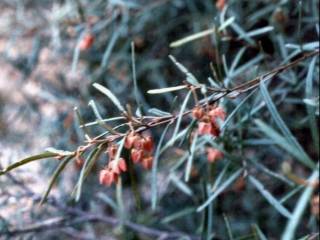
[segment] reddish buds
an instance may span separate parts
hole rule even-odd
[[[203,135],[211,135],[217,137],[220,135],[220,130],[217,121],[218,118],[223,121],[224,120],[226,115],[224,109],[221,107],[216,107],[208,106],[208,108],[207,112],[202,108],[198,106],[193,109],[192,114],[192,115],[195,119],[199,120],[198,127],[198,134]]]
[[[83,51],[84,50],[85,50],[89,49],[92,45],[94,41],[94,37],[91,33],[87,33],[87,34],[83,36],[83,37],[79,43],[79,49]]]
[[[223,153],[217,149],[211,148],[212,147],[208,148],[207,149],[207,158],[210,163],[213,163],[223,158]]]
[[[204,115],[205,112],[204,112],[203,108],[202,108],[198,106],[196,107],[192,110],[192,116],[196,119],[200,120]]]

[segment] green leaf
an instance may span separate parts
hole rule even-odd
[[[178,67],[180,71],[184,73],[186,76],[186,80],[191,84],[196,86],[200,84],[199,83],[193,74],[189,72],[187,68],[180,63],[171,55],[169,55],[169,57],[174,64]]]
[[[189,181],[190,175],[191,173],[193,160],[197,144],[198,134],[196,133],[193,138],[191,147],[190,152],[187,163],[186,167],[185,176],[184,180],[187,182]]]
[[[195,212],[195,208],[191,207],[190,207],[174,213],[168,216],[167,216],[161,220],[162,225],[163,224],[166,224],[178,219],[186,216],[191,214]]]
[[[78,181],[76,186],[76,195],[75,200],[78,201],[79,201],[81,194],[82,187],[85,177],[85,173],[88,168],[88,166],[90,162],[94,157],[96,154],[98,150],[98,148],[96,148],[92,150],[87,157],[82,167]]]
[[[168,92],[176,91],[187,88],[187,86],[183,85],[179,85],[181,86],[169,87],[165,88],[157,89],[148,90],[147,93],[150,94],[160,94]]]
[[[152,210],[155,210],[157,202],[157,197],[158,193],[157,188],[157,177],[158,163],[161,152],[160,153],[162,143],[166,134],[167,131],[170,125],[168,124],[164,130],[161,136],[155,152],[153,161],[152,166],[151,185],[151,202]]]
[[[93,83],[93,86],[108,97],[115,105],[121,112],[125,112],[124,107],[123,107],[118,99],[110,90],[103,86],[98,83]]]
[[[274,143],[278,145],[292,155],[298,160],[305,165],[314,170],[315,166],[315,165],[310,158],[305,156],[306,155],[301,154],[301,151],[300,151],[277,132],[269,126],[260,120],[254,120],[255,124],[260,128],[262,132],[274,141]]]
[[[46,201],[49,194],[53,186],[61,172],[62,172],[68,163],[72,160],[74,156],[70,156],[68,157],[67,157],[59,163],[58,167],[57,167],[52,176],[46,191],[45,192],[41,199],[40,204],[41,205]]]
[[[191,189],[192,188],[188,188],[190,187],[182,181],[173,173],[171,173],[169,177],[171,182],[180,190],[184,193],[189,196],[192,196],[193,194],[193,193]]]
[[[134,90],[134,94],[137,106],[138,112],[141,113],[141,102],[139,100],[139,94],[137,81],[136,72],[135,55],[135,47],[134,42],[131,42],[131,53],[132,71],[133,80]]]
[[[232,174],[227,180],[223,182],[219,188],[215,191],[213,193],[202,205],[197,208],[197,212],[201,212],[203,210],[218,196],[230,185],[239,177],[243,170],[242,168]]]
[[[58,156],[57,155],[56,153],[49,152],[45,152],[43,153],[26,158],[12,164],[5,168],[1,170],[0,171],[0,176],[10,171],[23,165],[31,162],[34,161],[38,160],[43,159],[54,157]]]
[[[249,176],[249,180],[257,189],[261,194],[270,204],[273,207],[281,214],[286,217],[289,218],[292,216],[290,212],[274,197],[271,193],[266,190],[262,183],[252,176]]]
[[[318,153],[319,151],[319,133],[317,121],[315,114],[315,108],[309,105],[306,105],[309,118],[310,128],[315,148]],[[306,90],[305,88],[306,95],[306,99],[310,99],[314,96],[312,95],[313,89],[313,78],[315,67],[316,62],[318,57],[314,57],[311,61],[310,65],[309,66],[307,75],[306,80]],[[319,105],[319,100],[318,103]]]
[[[176,139],[176,137],[178,133],[180,126],[183,115],[185,110],[187,106],[187,104],[191,95],[191,91],[189,91],[182,104],[180,110],[177,120],[176,126],[174,132],[172,136],[172,139]],[[171,143],[174,144],[174,142]]]
[[[258,236],[260,240],[269,240],[267,238],[257,224],[254,224],[254,228],[256,232],[256,233]]]
[[[308,183],[311,183],[306,186],[297,203],[293,213],[290,219],[289,219],[284,232],[281,239],[284,240],[290,240],[295,239],[295,235],[296,229],[300,223],[301,217],[302,217],[304,212],[310,201],[310,199],[314,190],[314,188],[311,184],[318,180],[319,176],[319,163],[316,169],[312,174],[308,180]]]
[[[211,28],[206,30],[205,30],[188,36],[178,40],[171,43],[170,42],[170,47],[173,48],[181,46],[191,41],[193,41],[197,39],[202,38],[209,35],[213,34],[215,32],[215,28]]]
[[[260,87],[261,93],[273,118],[275,122],[281,131],[288,141],[290,143],[299,151],[301,156],[305,159],[307,159],[312,162],[308,155],[305,152],[301,146],[288,128],[278,112],[272,100],[264,83],[264,81],[260,81]]]

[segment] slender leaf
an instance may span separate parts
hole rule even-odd
[[[273,207],[281,214],[286,217],[289,218],[292,216],[290,212],[274,197],[271,193],[266,190],[262,183],[252,176],[249,176],[249,180],[257,189],[261,194],[270,204]]]
[[[124,108],[123,107],[118,99],[110,90],[103,86],[98,83],[93,83],[93,86],[108,97],[116,106],[121,112],[125,112]]]
[[[158,193],[157,186],[157,177],[158,163],[161,152],[160,153],[161,146],[167,131],[169,127],[169,125],[167,125],[163,132],[161,136],[154,155],[154,159],[152,165],[152,171],[151,190],[151,196],[152,194],[151,201],[151,205],[153,210],[155,210],[157,202],[157,197]]]
[[[254,120],[255,123],[264,133],[266,135],[274,141],[274,143],[278,145],[292,155],[298,160],[305,165],[312,169],[316,168],[315,167],[315,164],[308,158],[301,154],[301,151],[300,151],[277,132],[269,126],[260,120]]]
[[[295,233],[298,226],[300,222],[300,220],[306,208],[309,203],[311,197],[314,190],[314,188],[311,183],[318,180],[319,176],[319,163],[317,167],[317,168],[312,174],[308,180],[309,184],[305,189],[298,201],[295,208],[293,213],[287,224],[281,239],[284,240],[290,240],[295,239]]]
[[[181,122],[183,115],[184,112],[187,106],[187,104],[191,95],[191,91],[189,91],[182,104],[180,110],[177,120],[176,126],[174,132],[172,136],[172,139],[176,139],[177,134],[179,130]],[[174,142],[171,143],[174,144]]]
[[[176,91],[187,88],[187,86],[183,85],[179,85],[181,86],[169,87],[165,88],[157,89],[148,90],[147,93],[150,94],[160,94],[168,92]]]
[[[238,170],[230,176],[227,180],[223,182],[219,188],[215,191],[213,193],[202,205],[197,208],[197,212],[199,212],[203,210],[218,196],[231,184],[238,178],[243,170],[244,169],[240,169]]]
[[[34,161],[42,159],[46,159],[48,158],[55,157],[59,154],[51,152],[50,152],[46,152],[26,158],[12,164],[5,168],[1,170],[0,171],[0,176],[10,171],[23,165],[31,162]]]
[[[185,178],[183,179],[187,182],[189,181],[190,175],[191,173],[193,160],[196,148],[197,141],[198,137],[198,134],[196,133],[193,138],[191,147],[190,152],[188,159],[185,173]]]
[[[40,204],[41,205],[46,201],[49,194],[53,186],[61,172],[62,172],[68,163],[72,160],[74,156],[67,156],[69,157],[64,157],[66,158],[62,161],[60,163],[54,172],[52,176],[46,191],[45,192],[41,199]]]

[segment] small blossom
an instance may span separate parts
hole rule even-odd
[[[127,166],[125,160],[123,158],[119,158],[121,159],[118,159],[118,161],[114,160],[110,161],[108,165],[108,169],[111,169],[109,170],[116,174],[120,174],[121,172],[125,172],[127,170]]]
[[[89,49],[92,45],[94,41],[94,36],[90,33],[89,33],[85,35],[81,40],[79,44],[79,49],[81,50],[85,50]]]
[[[144,138],[143,145],[143,150],[148,151],[146,152],[150,152],[152,151],[154,146],[152,138],[149,136],[148,136]]]
[[[152,156],[148,156],[150,157],[146,157],[142,159],[142,165],[144,168],[148,170],[152,168],[153,158]]]
[[[134,132],[130,132],[132,133],[129,133],[126,137],[125,141],[124,146],[126,149],[130,149],[134,146],[133,145],[137,138],[136,134]]]
[[[109,186],[114,182],[117,182],[118,178],[118,175],[111,171],[109,170],[111,169],[103,169],[102,171],[101,169],[99,176],[99,180],[100,184],[104,185]]]
[[[139,149],[131,149],[131,158],[134,163],[137,163],[141,161],[143,157],[143,150]]]
[[[207,158],[210,163],[211,163],[215,162],[220,159],[223,158],[223,153],[217,149],[213,148],[209,147],[211,148],[207,148]]]
[[[107,149],[107,151],[109,158],[110,159],[114,159],[116,155],[118,148],[119,147],[115,144],[110,145]]]
[[[198,129],[198,133],[201,135],[211,134],[212,130],[212,125],[211,123],[203,122],[199,122]]]
[[[216,4],[216,8],[221,11],[222,11],[226,3],[226,0],[217,0]]]
[[[203,108],[202,108],[198,106],[196,107],[192,110],[192,115],[194,118],[199,120],[200,119],[203,117],[205,112],[204,112]]]
[[[211,135],[216,136],[214,137],[218,137],[220,135],[220,131],[219,126],[218,126],[215,124],[211,124],[212,129],[211,130]]]
[[[209,115],[211,119],[211,121],[215,121],[216,118],[219,118],[224,121],[225,119],[226,114],[223,108],[221,107],[217,107],[213,109],[209,112]]]

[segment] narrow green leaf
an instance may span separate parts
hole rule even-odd
[[[167,224],[173,221],[186,216],[191,214],[195,212],[195,208],[191,207],[190,207],[174,213],[168,216],[167,216],[161,220],[161,223],[166,224]]]
[[[133,80],[134,90],[134,94],[137,106],[138,111],[141,113],[141,104],[139,100],[139,95],[137,79],[136,74],[135,50],[134,42],[131,42],[131,53],[132,71]]]
[[[102,58],[101,67],[104,68],[107,66],[108,61],[113,49],[116,42],[120,35],[120,27],[115,31],[114,31],[109,43],[106,48]]]
[[[198,134],[196,133],[193,138],[189,156],[188,159],[185,172],[185,179],[184,177],[185,182],[188,182],[189,180],[192,168],[192,165],[195,152],[196,148],[197,141],[198,137]]]
[[[108,97],[116,106],[121,112],[125,112],[124,107],[123,107],[118,99],[110,90],[103,86],[98,83],[93,83],[93,86]]]
[[[205,30],[188,36],[178,40],[171,43],[170,42],[170,47],[173,48],[181,46],[191,41],[193,41],[197,39],[202,38],[206,36],[210,35],[215,32],[215,28],[211,28],[206,30]]]
[[[180,110],[177,120],[176,126],[174,132],[172,136],[172,139],[176,139],[176,136],[179,130],[181,122],[183,115],[184,112],[187,106],[187,104],[191,95],[191,91],[189,91],[182,104]],[[174,143],[173,141],[172,144]]]
[[[227,180],[223,182],[219,188],[215,191],[213,193],[202,205],[197,208],[197,212],[199,212],[203,210],[218,196],[230,185],[239,177],[243,170],[244,169],[239,169],[230,176]]]
[[[305,159],[309,159],[306,161],[310,161],[312,162],[301,146],[288,128],[278,112],[272,100],[264,83],[264,81],[260,81],[260,87],[261,93],[273,118],[275,122],[281,131],[288,141],[290,143],[297,148],[297,151],[299,151],[301,156]]]
[[[188,188],[190,187],[182,181],[173,173],[171,173],[169,177],[171,182],[180,190],[184,193],[189,196],[192,196],[193,194],[192,190],[190,189],[192,188]]]
[[[179,68],[179,70],[185,74],[187,78],[186,79],[190,84],[195,85],[199,85],[199,83],[193,74],[189,72],[187,68],[180,63],[171,55],[169,55],[169,57],[174,64]]]
[[[79,178],[77,184],[75,201],[79,201],[81,194],[82,186],[84,181],[86,169],[88,168],[89,163],[94,156],[98,150],[98,148],[96,148],[92,150],[87,157],[82,167]]]
[[[170,87],[166,88],[156,89],[148,90],[147,93],[150,94],[160,94],[168,92],[176,91],[187,88],[187,86],[183,85],[179,85],[181,86]]]
[[[218,31],[220,31],[220,32],[227,28],[228,26],[234,22],[235,18],[233,15],[232,17],[231,17],[226,20],[219,26]]]
[[[114,210],[116,211],[117,210],[117,206],[115,202],[106,194],[102,192],[99,192],[97,195],[97,197],[107,204],[108,205]]]
[[[305,165],[312,169],[316,168],[315,167],[315,164],[310,159],[305,157],[305,155],[302,155],[300,151],[277,132],[269,126],[260,120],[254,120],[255,124],[260,128],[262,132],[274,141],[274,143],[278,145],[292,155],[298,160]]]
[[[34,161],[38,160],[43,159],[54,157],[58,156],[57,155],[56,153],[49,152],[45,152],[43,153],[26,158],[12,164],[5,168],[1,170],[0,171],[0,176],[10,171],[23,165],[31,162]]]
[[[155,210],[157,202],[157,197],[158,193],[157,186],[157,177],[158,163],[161,152],[160,151],[162,143],[169,127],[169,123],[164,130],[161,136],[155,152],[153,161],[152,166],[151,185],[151,204],[152,210]]]
[[[261,194],[270,204],[273,207],[281,214],[286,217],[289,218],[292,216],[290,212],[269,192],[266,190],[262,183],[252,176],[249,176],[249,180],[257,189]]]
[[[254,228],[260,240],[268,240],[266,236],[264,234],[260,228],[257,224],[254,224]]]
[[[67,157],[59,163],[58,167],[57,167],[52,176],[46,191],[45,192],[41,199],[40,204],[41,205],[46,201],[49,194],[53,186],[61,172],[62,172],[68,163],[72,160],[74,156],[69,156]]]
[[[311,183],[318,180],[319,176],[319,163],[316,169],[312,174],[308,180],[310,184],[306,186],[297,203],[293,213],[287,224],[281,239],[284,240],[291,240],[295,239],[295,235],[296,229],[300,223],[301,218],[304,212],[310,201],[310,199],[314,190],[314,188]]]
[[[315,148],[315,150],[319,152],[319,133],[317,121],[315,114],[315,108],[309,105],[306,105],[309,118],[310,128]],[[313,78],[316,62],[318,57],[314,57],[311,61],[309,66],[307,75],[306,80],[306,86],[305,90],[307,99],[311,99],[313,96]]]

